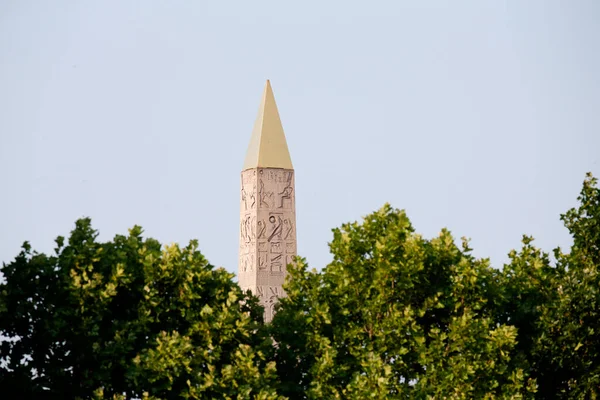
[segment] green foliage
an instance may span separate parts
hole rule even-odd
[[[514,327],[494,324],[488,302],[496,297],[494,284],[497,272],[490,268],[487,261],[474,259],[465,241],[460,249],[446,229],[436,239],[426,240],[416,234],[404,212],[386,206],[377,212],[365,217],[363,223],[346,224],[334,231],[334,240],[330,245],[334,260],[320,273],[309,271],[306,262],[301,259],[290,269],[286,287],[287,297],[282,299],[272,326],[272,333],[278,344],[276,357],[282,392],[291,398],[422,398],[518,398],[529,394],[528,380],[523,370],[512,366],[510,355],[516,344],[517,333]]]
[[[556,378],[549,370],[545,369],[552,356],[537,345],[539,337],[545,334],[546,327],[540,324],[540,319],[550,306],[558,300],[558,293],[555,287],[560,271],[551,266],[548,255],[533,245],[533,238],[524,235],[522,249],[518,252],[514,250],[509,253],[510,264],[505,265],[500,277],[498,286],[502,293],[496,304],[495,316],[497,323],[510,324],[517,328],[518,336],[518,341],[513,353],[513,363],[528,371],[531,377],[535,377],[538,390],[538,398],[552,398],[551,393],[546,391]]]
[[[309,270],[306,260],[299,258],[288,268],[287,297],[281,299],[273,323],[265,327],[256,297],[243,293],[225,270],[213,268],[199,252],[195,240],[185,247],[160,245],[156,240],[142,238],[139,226],[107,243],[100,243],[88,219],[78,220],[67,242],[59,236],[54,255],[37,254],[27,242],[14,261],[1,267],[6,282],[0,285],[0,335],[10,338],[0,343],[0,393],[19,393],[27,397],[107,399],[219,398],[224,399],[441,399],[598,398],[600,390],[600,194],[595,178],[588,174],[576,206],[560,217],[574,239],[569,252],[556,248],[552,256],[536,247],[532,238],[524,235],[521,248],[509,252],[509,263],[501,270],[491,268],[487,259],[475,259],[466,239],[460,247],[447,229],[431,240],[417,235],[404,212],[387,206],[357,222],[335,229],[330,247],[334,260],[321,271]]]
[[[1,269],[6,281],[1,287],[0,333],[12,339],[2,343],[0,357],[3,361],[0,372],[0,387],[3,392],[21,393],[32,397],[107,398],[130,397],[173,398],[278,398],[272,388],[275,366],[266,359],[271,347],[260,322],[262,312],[254,299],[246,296],[232,280],[233,275],[210,265],[198,250],[195,240],[183,249],[176,245],[162,247],[156,240],[141,238],[142,228],[134,227],[127,236],[117,236],[110,242],[100,244],[88,218],[77,221],[66,247],[63,238],[57,238],[56,254],[51,256],[33,252],[27,243],[14,261]]]
[[[556,290],[559,295],[557,303],[546,309],[540,323],[545,329],[545,334],[540,336],[539,343],[541,350],[557,355],[550,366],[561,374],[561,379],[555,382],[556,392],[564,393],[576,398],[597,398],[600,394],[600,206],[600,191],[597,187],[597,181],[589,173],[579,197],[580,206],[570,210],[560,217],[573,237],[573,243],[570,253],[564,254],[557,248],[556,253],[559,270],[564,272],[557,281]]]
[[[522,250],[510,252],[510,263],[503,268],[500,286],[503,294],[496,313],[497,322],[514,324],[518,331],[518,343],[514,357],[517,363],[526,370],[536,379],[539,398],[597,398],[600,392],[600,281],[598,274],[600,266],[600,190],[596,187],[597,180],[588,174],[579,197],[579,206],[568,211],[561,218],[574,239],[570,253],[563,253],[560,248],[554,250],[556,265],[552,266],[548,255],[532,245],[532,237],[524,237]]]

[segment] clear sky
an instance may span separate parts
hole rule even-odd
[[[447,226],[456,237],[469,236],[477,256],[490,257],[494,266],[501,267],[509,250],[519,246],[522,234],[531,234],[544,249],[571,243],[558,215],[575,204],[586,170],[600,176],[600,1],[324,1],[278,2],[242,1],[44,1],[2,0],[0,8],[0,261],[10,262],[26,239],[40,251],[51,251],[56,235],[68,235],[78,217],[90,216],[104,240],[137,224],[159,241],[185,243],[197,237],[202,251],[213,264],[237,271],[240,172],[266,78],[272,82],[295,169],[299,251],[317,269],[330,262],[328,247],[332,228],[372,212],[386,202],[406,210],[417,231],[430,238]]]

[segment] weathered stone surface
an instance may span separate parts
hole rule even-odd
[[[270,321],[273,315],[273,309],[276,299],[284,295],[282,285],[285,279],[286,267],[296,254],[296,229],[294,181],[294,170],[264,168],[254,168],[242,172],[240,215],[239,285],[245,290],[249,289],[259,297],[265,309],[265,320]]]

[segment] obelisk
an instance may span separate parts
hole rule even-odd
[[[265,309],[264,322],[272,321],[274,312],[274,306],[280,297],[285,295],[282,287],[286,273],[286,267],[296,255],[296,231],[294,173],[286,139],[270,83],[267,79],[241,174],[240,237],[238,282],[243,290],[250,289],[260,300]]]

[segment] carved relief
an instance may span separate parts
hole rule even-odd
[[[272,242],[271,245],[271,253],[282,253],[282,247],[280,242]]]
[[[270,268],[271,272],[275,272],[280,273],[282,272],[282,258],[283,254],[273,254],[271,257],[271,263]]]
[[[241,198],[242,202],[244,205],[244,211],[248,210],[247,209],[247,198],[246,193],[242,184],[241,194]]]
[[[287,240],[288,239],[294,239],[294,234],[293,236],[294,230],[294,224],[291,218],[286,218],[284,221],[284,229],[283,238]]]
[[[281,239],[283,228],[283,221],[280,215],[273,215],[273,214],[269,216],[269,224],[270,222],[269,231],[269,235],[267,240],[270,242],[274,238],[278,240],[282,240]]]
[[[295,208],[294,175],[291,170],[263,168],[243,171],[240,199],[240,218],[239,283],[241,287],[250,288],[260,299],[261,303],[265,308],[265,320],[270,321],[278,298],[285,295],[282,287],[285,277],[286,266],[292,262],[296,254]]]
[[[251,217],[249,216],[245,216],[247,217],[243,217],[243,219],[240,224],[240,238],[241,242],[243,242],[248,243],[252,237],[252,232],[253,228],[251,222]]]
[[[281,192],[278,193],[280,197],[279,208],[291,208],[292,196],[293,191],[292,182],[292,173],[284,173],[287,177],[286,185]]]
[[[265,239],[266,237],[266,226],[265,221],[261,219],[261,220],[258,221],[257,226],[257,239]]]
[[[249,196],[251,203],[250,208],[253,209],[255,208],[256,202],[256,185],[254,182],[253,187],[249,195]]]
[[[250,254],[242,257],[242,272],[252,272],[254,271],[254,267],[255,261],[254,254]]]
[[[254,293],[259,299],[260,304],[264,307],[265,311],[264,317],[266,321],[270,321],[274,315],[274,310],[275,306],[278,302],[279,298],[286,296],[282,288],[278,286],[270,286],[258,285]]]
[[[242,184],[244,184],[251,183],[256,176],[256,170],[250,170],[242,172]]]
[[[283,255],[284,257],[282,245],[280,242],[272,242],[270,249],[271,255],[270,272],[282,273],[282,263],[284,259]]]
[[[273,191],[267,191],[265,188],[264,180],[260,179],[259,196],[259,207],[270,208],[273,195]]]
[[[268,267],[267,263],[267,259],[268,253],[265,251],[259,251],[258,254],[258,270],[261,270],[266,271]]]
[[[288,186],[284,187],[283,191],[279,193],[280,197],[280,201],[279,208],[284,208],[285,204],[287,207],[286,206],[285,208],[290,208],[290,205],[292,197],[293,188],[291,186]]]
[[[248,243],[253,239],[255,235],[253,223],[252,225],[252,218],[250,215],[246,215],[242,224],[242,237],[245,242]]]
[[[274,314],[274,308],[278,301],[279,297],[283,294],[279,287],[275,287],[271,286],[268,293],[267,307],[264,308],[269,310],[268,311],[268,316],[269,320],[273,318]]]
[[[276,182],[280,180],[282,175],[280,170],[262,170],[266,172],[265,176],[268,181]]]
[[[268,289],[269,300],[271,300],[272,301],[275,297],[275,299],[279,297],[280,293],[280,288],[275,286],[269,286]]]

